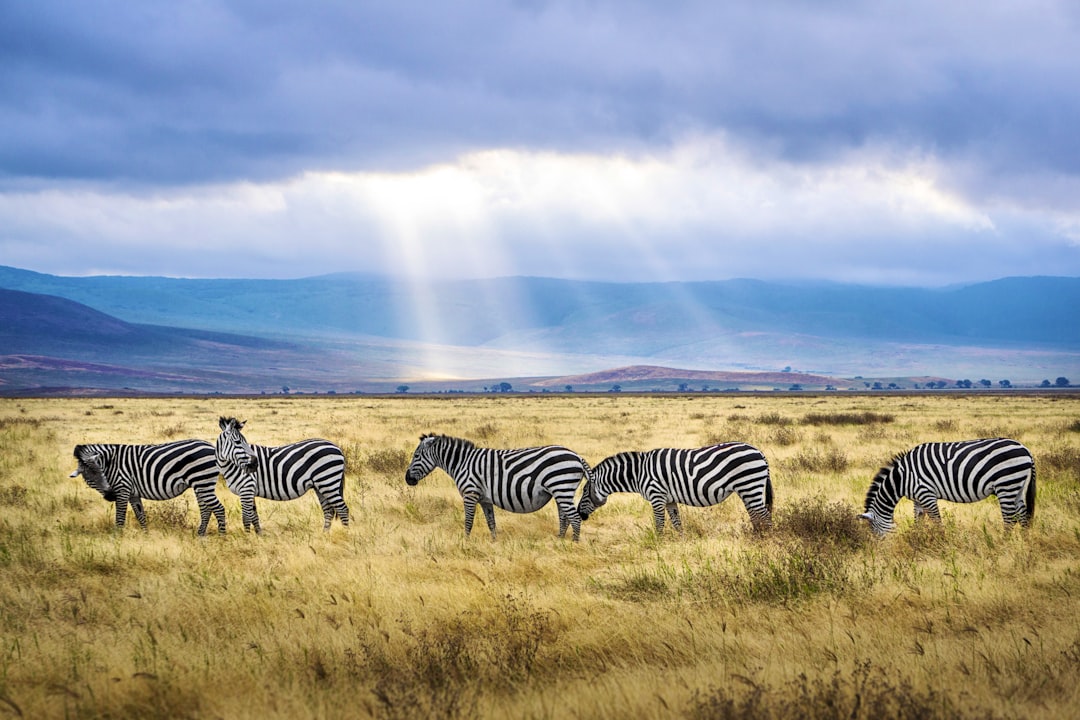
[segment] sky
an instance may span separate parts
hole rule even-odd
[[[761,279],[939,286],[1017,275],[1080,275],[1080,4],[1072,0],[941,0],[693,2],[482,0],[451,3],[245,0],[34,0],[0,0],[0,264],[60,275],[118,274],[199,277],[289,278],[345,271],[428,279],[527,275],[615,281]]]

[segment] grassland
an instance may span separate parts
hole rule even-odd
[[[0,401],[0,717],[129,718],[357,717],[690,718],[841,717],[1066,717],[1080,707],[1080,403],[1076,396],[738,396],[648,397],[583,395],[473,398],[57,399]],[[461,502],[449,478],[439,470],[414,489],[404,486],[403,471],[420,433],[460,434],[488,446],[569,445],[594,463],[619,450],[743,440],[759,446],[770,460],[776,492],[776,528],[759,537],[736,498],[712,509],[683,509],[685,536],[655,537],[648,505],[638,497],[616,496],[584,525],[580,544],[558,539],[555,507],[522,517],[496,510],[500,536],[492,542],[483,527],[464,539]],[[324,533],[314,496],[290,503],[260,502],[264,535],[243,534],[237,498],[218,486],[229,513],[229,534],[198,539],[194,497],[147,504],[149,531],[112,529],[112,508],[71,473],[73,445],[82,442],[158,442],[186,437],[215,438],[219,414],[242,417],[250,441],[273,445],[314,435],[343,446],[349,462],[346,495],[355,523]],[[899,532],[877,542],[854,519],[873,473],[893,454],[919,442],[1001,435],[1015,437],[1031,447],[1038,463],[1039,495],[1034,528],[1005,531],[994,500],[966,506],[943,504],[943,528],[914,526],[909,501],[899,506]]]

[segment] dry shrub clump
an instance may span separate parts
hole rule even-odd
[[[481,694],[496,691],[511,694],[531,680],[543,650],[557,641],[559,632],[552,613],[537,609],[518,597],[507,595],[497,601],[492,613],[471,611],[427,627],[415,628],[409,620],[398,621],[405,641],[397,648],[382,636],[363,645],[363,672],[373,684],[373,693],[376,703],[373,714],[390,718],[430,717],[435,718],[475,717]]]
[[[794,470],[815,473],[828,472],[841,473],[847,470],[850,464],[848,457],[844,451],[836,447],[831,447],[824,449],[818,446],[813,446],[799,451],[795,456],[788,461],[790,468]]]
[[[811,413],[804,417],[803,423],[816,426],[827,425],[865,425],[891,423],[896,419],[893,414],[877,413],[869,411],[857,412]]]
[[[769,720],[780,717],[796,720],[820,720],[824,719],[873,720],[880,718],[893,718],[901,720],[929,720],[955,718],[964,714],[951,696],[915,682],[905,675],[886,671],[868,661],[857,660],[848,673],[836,668],[830,678],[810,678],[803,674],[779,687],[764,685],[743,676],[735,678],[742,682],[742,687],[732,685],[712,689],[706,693],[695,691],[686,715],[695,720]],[[977,716],[988,718],[997,717],[991,711],[980,709]]]
[[[1046,469],[1069,478],[1075,481],[1080,481],[1080,447],[1065,443],[1059,442],[1044,450],[1038,454],[1037,461],[1041,469]]]
[[[870,540],[870,533],[863,523],[857,518],[858,510],[841,501],[831,501],[822,496],[817,496],[786,505],[784,511],[779,515],[776,528],[778,533],[797,539],[809,545],[822,545],[854,550],[866,546]]]
[[[183,529],[188,529],[192,527],[191,519],[194,517],[190,511],[190,506],[187,496],[182,496],[177,498],[155,502],[147,508],[148,517],[148,524],[152,522],[168,528]]]
[[[385,448],[371,452],[367,457],[365,463],[366,468],[373,473],[390,476],[403,476],[408,467],[411,457],[405,450]]]

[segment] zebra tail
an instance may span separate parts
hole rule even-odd
[[[766,476],[765,493],[765,504],[771,516],[773,509],[774,492],[771,480],[771,474]]]
[[[1030,479],[1027,487],[1025,497],[1025,503],[1027,514],[1027,522],[1030,523],[1033,519],[1035,515],[1036,501],[1036,468],[1034,462],[1032,463]]]
[[[593,470],[589,464],[584,458],[579,455],[579,458],[583,467],[586,481],[590,481],[594,480],[594,475]]]

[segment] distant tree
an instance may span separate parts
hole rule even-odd
[[[874,382],[872,388],[872,389],[876,390],[880,390],[884,389],[883,386],[884,385],[880,382]]]
[[[1054,384],[1058,387],[1069,387],[1070,385],[1068,378],[1064,377],[1057,377]]]
[[[898,384],[894,382],[890,382],[888,386],[888,389],[893,390],[901,389],[900,388]]]
[[[1010,388],[1012,387],[1011,383],[1008,379],[1004,379],[999,381],[999,386],[1002,388]]]
[[[397,386],[396,391],[399,393],[407,393],[409,389],[408,385],[403,384]]]
[[[864,380],[864,385],[866,388],[870,388],[871,387],[871,383],[869,382],[865,382]]]
[[[609,392],[621,392],[622,389],[620,384],[616,384],[611,387],[611,388]]]
[[[985,388],[989,388],[992,387],[992,382],[988,379],[981,379],[978,381],[981,386]]]
[[[499,383],[498,387],[498,391],[505,393],[512,391],[512,385],[506,381]]]
[[[1040,383],[1040,387],[1046,388],[1051,387],[1051,382],[1047,379],[1045,379]]]
[[[962,388],[971,388],[973,384],[971,380],[967,379],[956,380],[956,386]]]
[[[702,388],[702,392],[708,392],[709,390],[709,389],[708,385],[703,385]]]
[[[791,366],[786,366],[783,368],[783,372],[788,373],[790,373],[792,370]]]
[[[687,392],[689,389],[689,385],[686,383],[680,383],[678,386],[678,391],[681,392]]]
[[[801,385],[802,384],[794,384],[790,386],[789,390],[792,391],[800,391],[803,389]]]
[[[287,386],[283,386],[280,391],[284,394],[289,394],[291,389]]]
[[[826,385],[825,390],[828,391],[836,391],[837,388],[833,385]]]
[[[568,384],[569,385],[565,385],[565,392],[570,393],[574,392],[573,391],[573,386]]]

